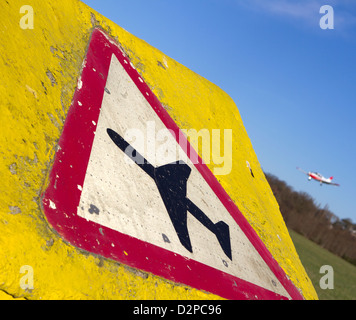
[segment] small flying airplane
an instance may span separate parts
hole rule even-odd
[[[332,175],[330,178],[326,178],[322,175],[320,173],[314,172],[307,172],[298,167],[297,168],[298,170],[302,172],[308,176],[308,178],[309,182],[312,178],[313,179],[320,182],[320,185],[324,184],[323,183],[331,185],[340,186],[339,184],[335,183],[332,182],[333,178]]]

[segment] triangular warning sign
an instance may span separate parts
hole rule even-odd
[[[208,168],[190,145],[185,136],[168,114],[118,45],[99,29],[93,32],[81,76],[63,131],[47,188],[43,196],[43,203],[47,219],[65,239],[74,245],[86,250],[195,288],[208,291],[229,299],[298,299],[302,297]]]

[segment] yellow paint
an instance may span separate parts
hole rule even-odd
[[[40,205],[40,194],[44,187],[64,121],[71,102],[92,29],[99,25],[121,44],[142,76],[181,128],[207,129],[231,128],[233,132],[233,160],[231,174],[217,177],[222,185],[260,236],[275,258],[307,299],[316,299],[317,295],[297,255],[274,198],[263,174],[235,104],[227,94],[213,84],[126,31],[77,0],[46,1],[40,0],[30,0],[26,2],[34,11],[33,29],[21,29],[20,21],[24,14],[19,13],[23,0],[0,1],[0,115],[1,119],[0,140],[0,298],[21,297],[28,299],[218,299],[214,295],[174,283],[79,250],[63,241],[47,223]],[[34,269],[34,288],[25,290],[20,288],[20,267],[28,264]],[[251,177],[246,161],[250,163],[256,178]]]

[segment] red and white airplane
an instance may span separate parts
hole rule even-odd
[[[335,183],[332,182],[333,178],[332,175],[330,178],[326,178],[322,175],[320,173],[314,172],[306,172],[300,168],[298,166],[297,169],[302,172],[308,176],[308,178],[309,182],[312,178],[313,179],[320,182],[320,185],[324,184],[323,183],[331,185],[340,186],[339,184]]]

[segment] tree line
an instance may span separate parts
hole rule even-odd
[[[316,201],[308,194],[304,192],[297,192],[284,181],[269,173],[265,173],[267,180],[278,203],[282,215],[288,228],[292,229],[312,241],[318,244],[329,251],[356,265],[356,224],[349,219],[340,219],[328,209],[328,206],[322,207],[314,202]]]

